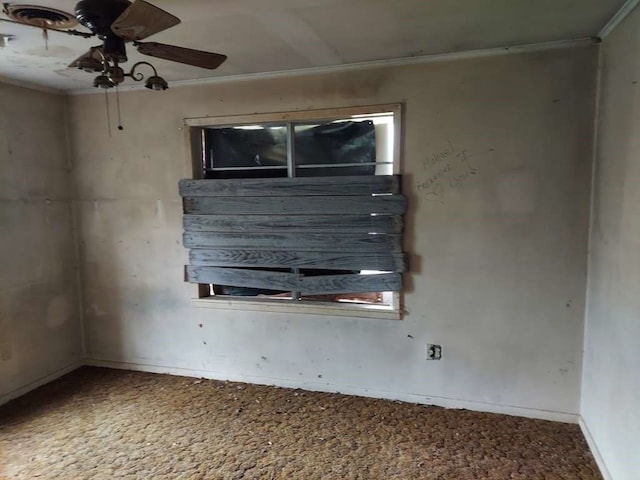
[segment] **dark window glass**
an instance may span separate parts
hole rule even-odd
[[[250,178],[287,177],[287,126],[276,126],[272,127],[251,129],[245,128],[224,128],[206,129],[205,140],[206,163],[205,168],[207,178]]]
[[[314,123],[294,126],[296,176],[302,176],[366,175],[375,173],[376,147],[375,127],[371,119],[362,121],[345,121],[320,124]]]

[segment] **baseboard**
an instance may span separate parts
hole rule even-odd
[[[463,409],[553,421],[565,423],[578,423],[579,415],[570,413],[543,410],[478,402],[442,397],[428,396],[419,394],[398,392],[311,381],[304,381],[270,377],[243,375],[230,375],[225,373],[149,364],[141,362],[117,361],[102,359],[87,359],[86,365],[109,368],[158,373],[226,381],[232,381],[291,388],[299,388],[307,390],[331,393],[337,392],[350,395],[400,401],[458,409]]]
[[[60,377],[65,375],[85,365],[86,361],[83,359],[75,361],[70,364],[47,375],[29,383],[19,388],[0,396],[0,406],[31,391],[37,388],[53,381]]]
[[[607,468],[603,458],[600,453],[596,443],[590,432],[590,431],[583,417],[580,415],[579,421],[579,425],[586,440],[592,454],[599,468],[604,480],[613,480],[613,479]]]

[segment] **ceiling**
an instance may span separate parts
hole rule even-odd
[[[129,65],[144,59],[151,61],[168,81],[192,80],[210,77],[283,71],[499,47],[582,38],[596,35],[624,4],[624,0],[254,0],[148,0],[182,19],[181,24],[151,37],[146,41],[155,41],[226,54],[229,58],[219,69],[212,71],[142,56],[129,44]],[[47,50],[41,31],[36,28],[0,22],[0,33],[11,34],[16,38],[0,49],[0,77],[61,90],[83,89],[91,86],[93,74],[67,68],[68,64],[100,41],[50,32]],[[11,4],[35,4],[73,12],[76,0],[11,0]]]

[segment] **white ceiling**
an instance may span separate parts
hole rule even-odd
[[[281,71],[499,47],[572,39],[595,36],[624,4],[625,0],[178,0],[149,0],[154,4],[181,18],[181,24],[147,39],[155,41],[226,54],[229,58],[219,69],[212,71],[142,56],[128,45],[129,65],[143,59],[150,60],[169,82],[210,77]],[[65,90],[90,87],[92,74],[66,68],[69,63],[100,41],[96,39],[86,39],[50,32],[47,51],[41,30],[34,28],[0,22],[0,33],[13,34],[16,38],[0,49],[0,77]],[[36,4],[73,12],[76,0],[13,0],[12,4]]]

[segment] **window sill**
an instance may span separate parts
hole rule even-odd
[[[262,299],[247,300],[209,297],[202,298],[192,298],[191,303],[194,307],[230,310],[255,311],[317,315],[370,318],[396,320],[401,320],[401,311],[389,306],[354,304],[340,304],[317,302],[299,302]]]

